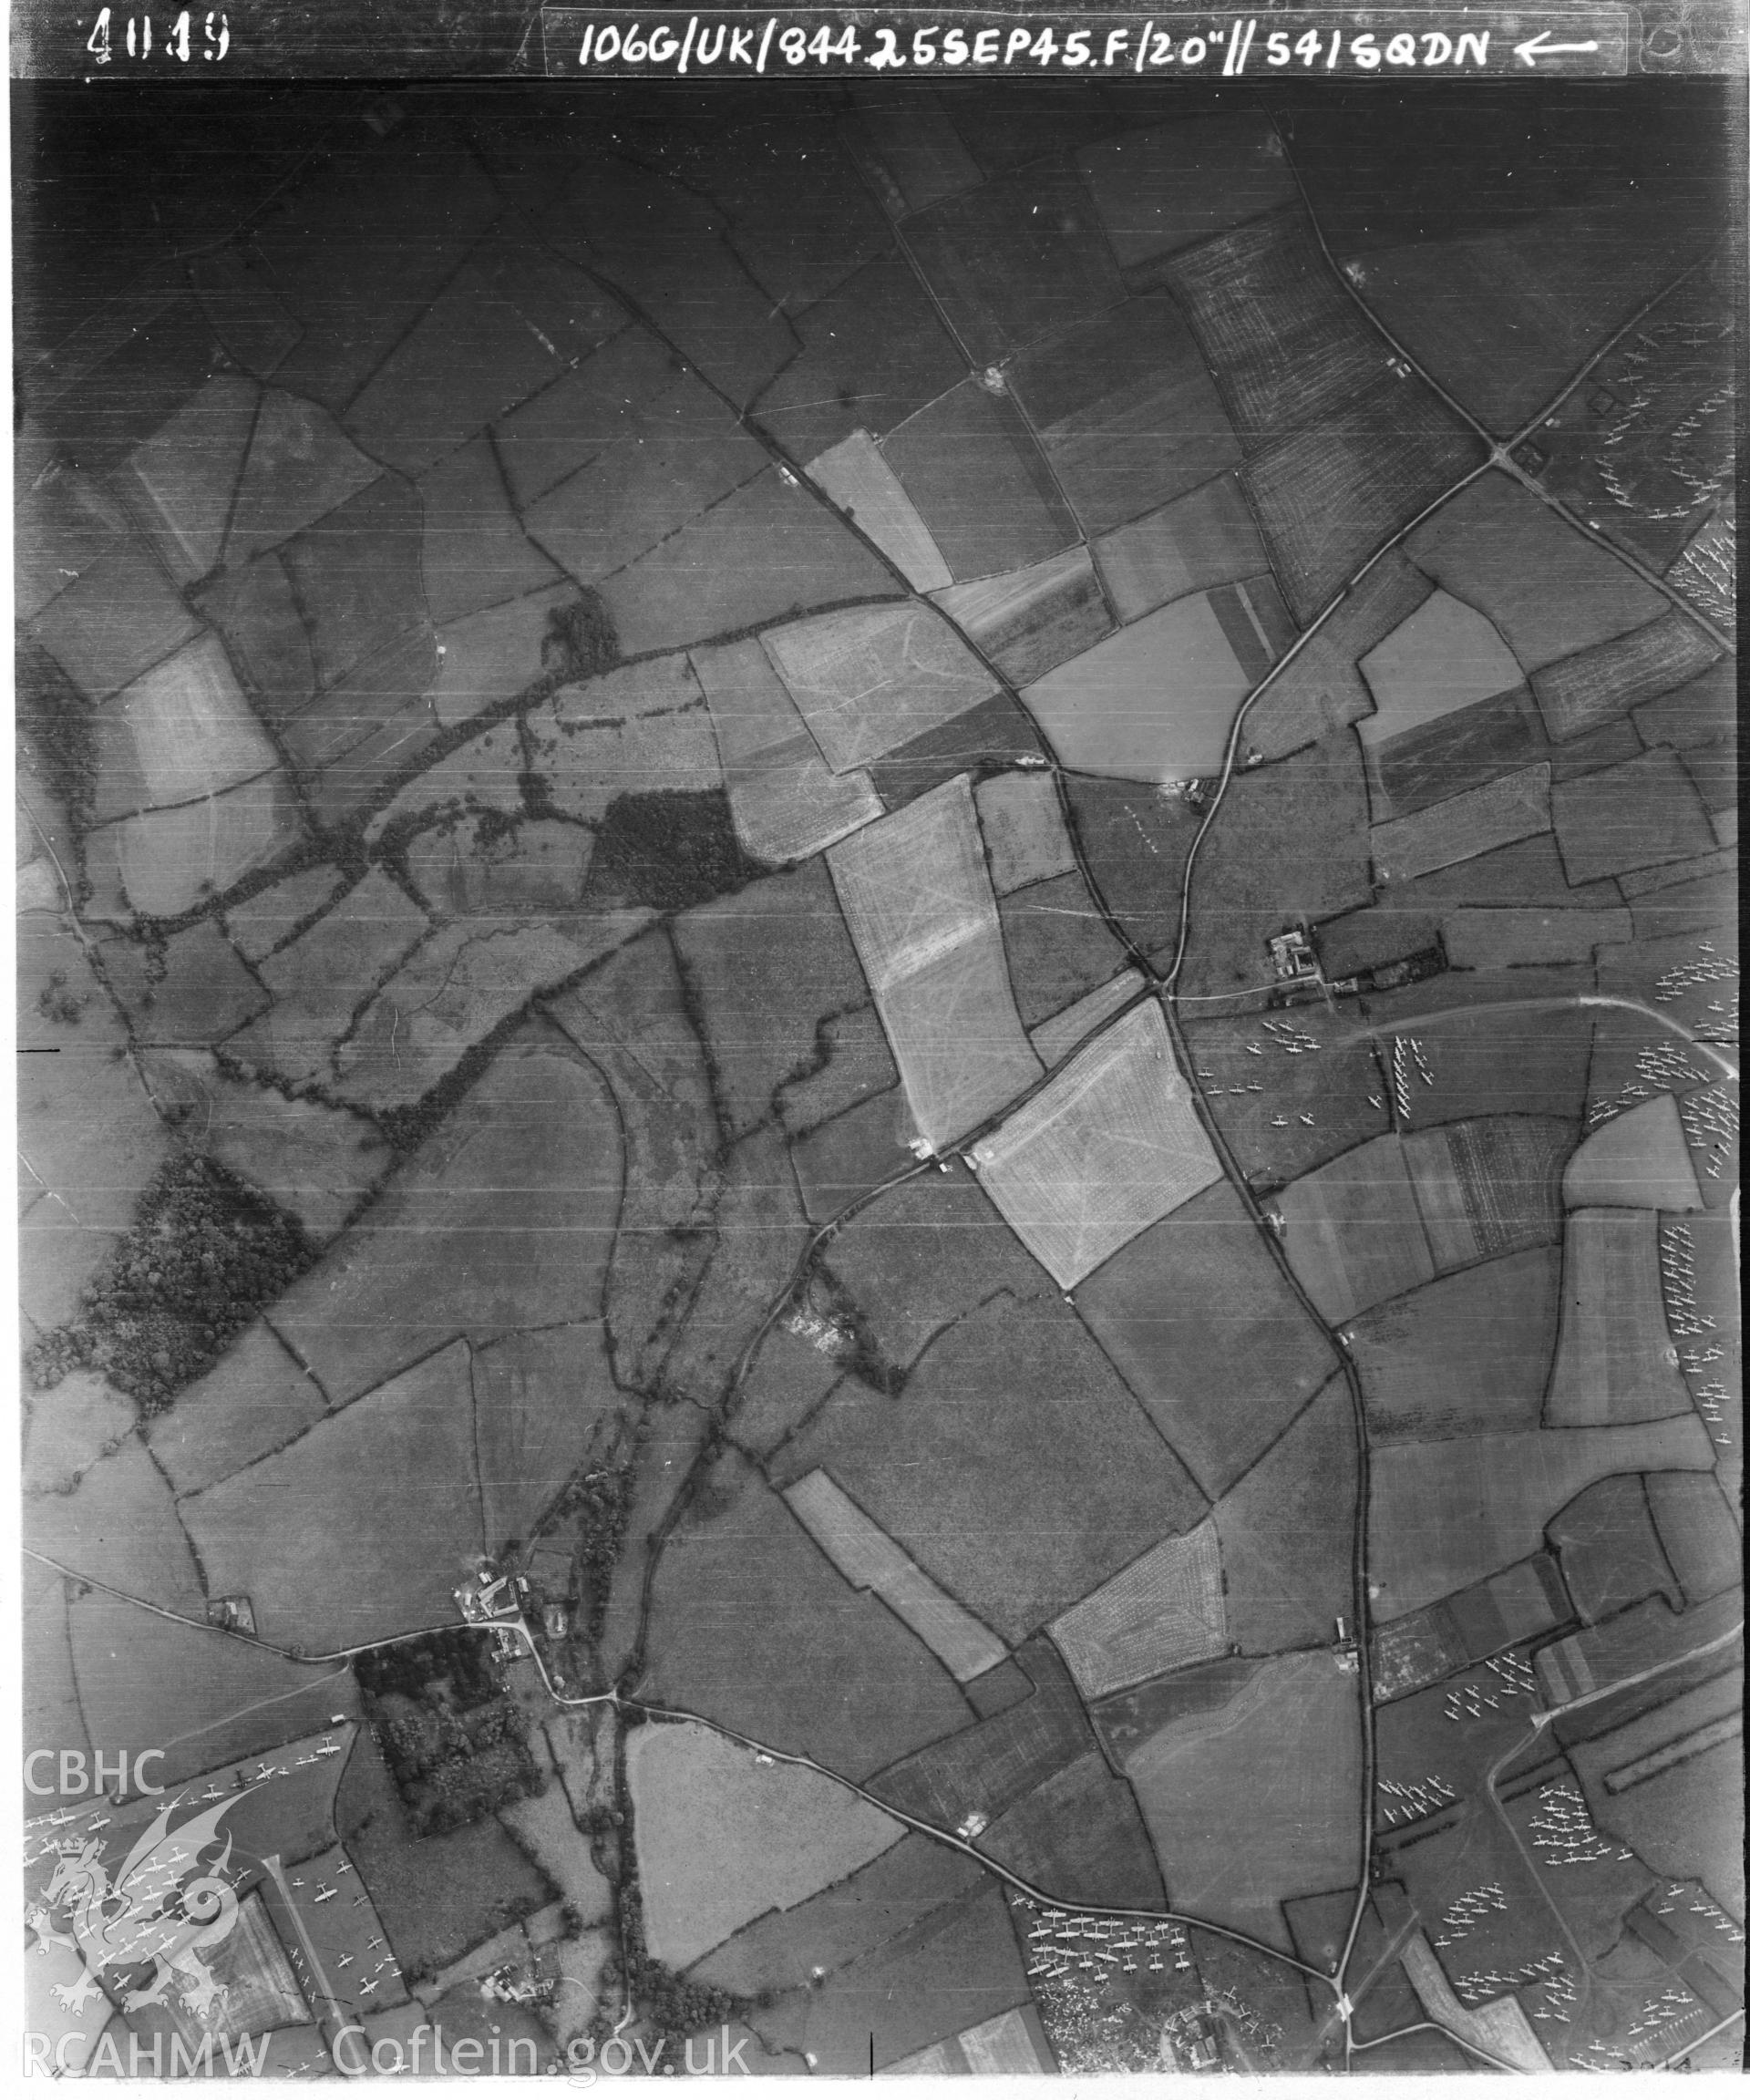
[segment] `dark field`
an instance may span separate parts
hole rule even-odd
[[[1550,1518],[1545,1533],[1560,1557],[1564,1580],[1581,1620],[1594,1623],[1651,1595],[1662,1594],[1673,1609],[1680,1609],[1685,1596],[1663,1552],[1648,1503],[1647,1485],[1638,1475],[1617,1476],[1593,1484]],[[1696,1484],[1713,1493],[1712,1484],[1696,1475]],[[1658,1477],[1679,1481],[1683,1476]]]
[[[1362,1379],[1371,1436],[1384,1443],[1537,1428],[1555,1344],[1559,1316],[1560,1254],[1555,1248],[1539,1248],[1479,1264],[1381,1304],[1354,1322],[1354,1356]]]
[[[1100,897],[1133,942],[1158,962],[1169,959],[1177,939],[1184,866],[1198,824],[1197,815],[1182,799],[1152,793],[1127,782],[1072,777],[1067,782],[1070,819]]]
[[[1076,1288],[1076,1309],[1207,1495],[1220,1496],[1271,1443],[1327,1376],[1332,1364],[1328,1344],[1292,1296],[1266,1251],[1260,1231],[1231,1190],[1218,1183],[1139,1236]]]
[[[1354,1620],[1352,1562],[1354,1532],[1355,1430],[1344,1382],[1333,1379],[1244,1477],[1216,1505],[1215,1517],[1221,1543],[1229,1635],[1243,1653],[1264,1654],[1333,1642],[1337,1616]]]
[[[690,1709],[777,1746],[806,1751],[831,1768],[860,1778],[921,1744],[952,1733],[973,1717],[947,1673],[929,1652],[873,1596],[847,1585],[780,1500],[744,1459],[720,1459],[670,1537],[658,1564],[642,1696]]]
[[[1166,1534],[1189,1529],[1203,1514],[1203,1498],[1086,1332],[1067,1310],[1047,1299],[1019,1307],[1004,1296],[969,1314],[929,1348],[896,1396],[881,1397],[857,1385],[846,1386],[783,1453],[787,1477],[819,1464],[942,1585],[1007,1640],[1029,1633]],[[890,1464],[894,1448],[909,1445],[930,1455],[928,1466],[901,1470]]]
[[[1071,1004],[1125,968],[1127,954],[1101,919],[1078,872],[1032,886],[1003,899],[999,910],[1011,978],[1023,1024],[1029,1028]]]

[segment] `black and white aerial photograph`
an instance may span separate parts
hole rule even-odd
[[[9,2079],[486,2080],[1017,2078],[1442,2079],[1741,2073],[1745,2069],[1735,506],[1746,256],[1744,7],[1040,9],[262,4],[218,11],[19,0],[11,26],[15,963],[16,1590],[6,1592],[23,1927],[0,2046]]]

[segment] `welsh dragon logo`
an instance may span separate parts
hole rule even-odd
[[[62,1853],[38,1902],[25,1916],[45,1945],[71,1948],[84,1959],[87,1972],[72,1986],[55,1985],[54,1996],[76,2012],[97,1992],[101,1973],[153,1964],[154,1977],[121,1998],[123,2012],[165,2002],[168,1989],[178,1981],[180,2002],[206,2026],[214,2023],[224,2002],[224,1988],[215,1981],[207,1957],[232,1930],[239,1916],[236,1891],[226,1877],[233,1845],[227,1832],[221,1858],[203,1869],[201,1856],[219,1843],[221,1817],[244,1796],[238,1794],[170,1828],[171,1802],[137,1840],[113,1880],[101,1859],[102,1841],[93,1838]],[[71,1934],[54,1929],[64,1913],[69,1916]]]

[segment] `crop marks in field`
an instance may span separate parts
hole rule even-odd
[[[995,681],[939,612],[915,603],[849,608],[767,631],[764,646],[834,773],[862,767],[941,726],[993,695]]]
[[[1220,1177],[1220,1165],[1196,1116],[1189,1087],[1175,1065],[1164,1018],[1152,1002],[1133,1010],[1081,1052],[1045,1089],[973,1151],[981,1180],[1023,1240],[1066,1291],[1131,1239]]]
[[[969,776],[961,775],[832,848],[827,857],[844,914],[890,1038],[918,1129],[928,1146],[939,1150],[1030,1085],[1043,1069],[1023,1030],[1008,979],[1002,933],[977,827]]]
[[[1086,1698],[1096,1699],[1166,1672],[1226,1652],[1227,1638],[1219,1539],[1212,1517],[1181,1537],[1166,1539],[1055,1621],[1048,1630]]]
[[[1436,1268],[1442,1271],[1552,1241],[1560,1238],[1561,1226],[1560,1179],[1575,1131],[1563,1118],[1529,1117],[1477,1117],[1405,1134],[1402,1144]]]

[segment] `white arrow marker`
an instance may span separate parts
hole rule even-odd
[[[1596,39],[1581,43],[1560,44],[1549,42],[1547,32],[1539,32],[1536,36],[1513,47],[1515,56],[1534,70],[1539,57],[1551,57],[1565,53],[1584,54],[1596,53],[1600,47]]]

